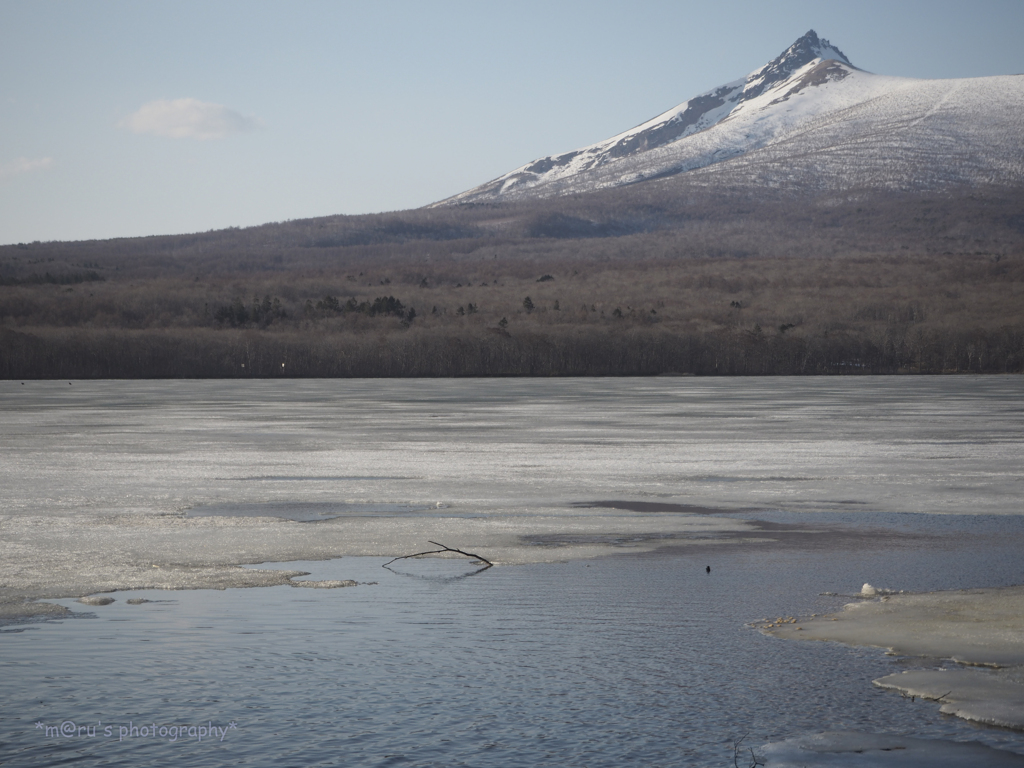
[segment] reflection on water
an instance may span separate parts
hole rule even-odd
[[[895,661],[878,650],[776,640],[744,626],[754,618],[829,611],[844,601],[821,592],[851,592],[866,580],[898,589],[948,588],[966,580],[980,586],[1020,580],[1019,551],[1024,528],[1015,518],[983,519],[976,536],[963,517],[938,541],[911,549],[859,545],[827,551],[738,551],[614,558],[565,564],[494,568],[470,577],[462,560],[406,560],[399,575],[382,568],[380,557],[291,564],[319,579],[354,579],[377,584],[334,590],[265,589],[117,594],[116,604],[92,610],[95,619],[46,624],[0,638],[5,752],[18,765],[50,765],[75,758],[80,765],[285,765],[718,766],[731,764],[731,742],[746,733],[749,745],[822,729],[856,729],[980,741],[1024,752],[1024,735],[971,725],[872,686],[870,680],[916,663]],[[128,723],[237,725],[220,740],[117,739],[117,726]],[[49,738],[34,726],[65,722],[114,725],[113,738]],[[128,606],[127,596],[172,601]]]
[[[486,565],[481,567],[469,566],[470,569],[459,573],[454,566],[441,569],[433,567],[408,566],[404,567],[387,564],[381,566],[401,577],[437,582],[449,582],[465,580],[478,575],[494,566]]]

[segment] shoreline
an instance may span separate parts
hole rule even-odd
[[[313,522],[298,522],[285,512],[278,516],[250,514],[132,514],[49,517],[12,515],[0,518],[4,537],[0,549],[0,622],[60,615],[61,608],[41,601],[145,589],[222,589],[295,585],[294,579],[307,572],[258,569],[251,566],[363,556],[396,557],[424,550],[430,540],[482,553],[498,566],[586,560],[610,556],[709,553],[763,546],[773,551],[900,546],[930,540],[928,536],[877,528],[813,522],[781,523],[756,518],[758,510],[717,508],[655,502],[618,500],[583,502],[547,507],[511,508],[421,507],[419,514],[338,516]]]
[[[708,547],[720,542],[765,542],[765,537],[751,522],[706,514],[651,515],[615,509],[553,507],[549,508],[473,510],[446,508],[424,515],[338,517],[310,523],[265,516],[207,516],[132,514],[47,517],[13,515],[0,518],[3,535],[0,552],[0,620],[50,615],[41,600],[75,598],[118,591],[145,589],[219,589],[293,584],[292,579],[306,572],[252,569],[243,566],[359,556],[395,557],[423,550],[431,539],[484,554],[498,566],[587,559],[623,551],[638,552],[653,551],[672,541]]]
[[[940,702],[942,712],[987,725],[1024,731],[1024,585],[910,594],[884,594],[876,599],[847,604],[840,612],[798,620],[788,618],[781,624],[760,625],[761,631],[779,638],[838,642],[850,645],[884,648],[889,655],[933,660],[930,668],[904,671],[873,680],[874,686],[899,692],[902,696]],[[871,594],[865,584],[864,597]]]

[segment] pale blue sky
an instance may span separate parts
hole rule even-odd
[[[742,76],[771,59],[811,27],[844,51],[854,64],[873,72],[926,79],[1024,73],[1024,0],[862,0],[670,2],[565,1],[471,2],[289,2],[0,0],[0,243],[178,233],[340,213],[376,212],[422,206],[493,178],[537,157],[592,143],[631,127],[700,92]]]

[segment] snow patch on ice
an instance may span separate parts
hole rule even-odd
[[[864,598],[885,597],[902,593],[902,591],[889,589],[885,588],[875,587],[869,583],[864,583],[859,592],[854,594],[854,597]]]

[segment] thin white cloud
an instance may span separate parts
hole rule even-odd
[[[7,177],[49,168],[54,165],[54,161],[52,157],[48,157],[36,159],[22,157],[0,166],[0,178],[5,178]]]
[[[172,100],[157,100],[145,104],[119,124],[137,134],[147,134],[170,138],[185,138],[201,140],[221,139],[229,135],[253,130],[259,126],[258,120],[243,115],[223,105],[200,101],[191,97]]]

